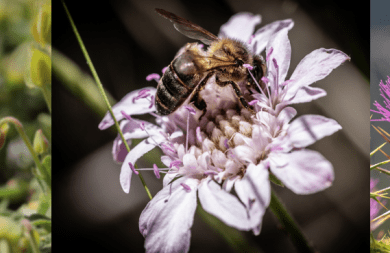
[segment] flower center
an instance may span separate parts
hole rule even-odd
[[[202,143],[197,142],[197,146],[205,151],[213,151],[213,149],[217,149],[224,152],[239,145],[244,145],[243,136],[251,138],[252,132],[252,126],[253,122],[251,117],[251,113],[247,110],[243,109],[239,112],[233,109],[226,110],[228,111],[221,110],[217,116],[208,119],[208,123],[204,125],[206,126],[200,129],[200,134],[203,140]]]
[[[197,127],[195,131],[190,131],[194,136],[193,140],[188,149],[182,144],[175,143],[174,145],[178,159],[182,164],[177,162],[176,166],[170,166],[176,171],[185,176],[189,176],[201,178],[211,175],[216,175],[221,172],[224,172],[222,179],[239,175],[243,175],[249,163],[257,164],[262,160],[266,158],[268,153],[266,147],[272,140],[272,134],[267,131],[267,127],[258,122],[255,115],[244,108],[240,110],[234,109],[217,109],[212,111],[208,116],[203,118]]]

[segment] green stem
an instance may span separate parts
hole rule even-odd
[[[23,126],[20,121],[19,122],[16,118],[8,116],[10,117],[5,117],[1,119],[0,120],[0,126],[6,123],[10,123],[15,126],[16,129],[23,140],[31,155],[37,167],[40,174],[43,178],[50,190],[51,190],[51,184],[49,175],[48,175],[46,170],[43,166],[30,141],[24,130]],[[42,184],[41,185],[42,189],[46,194],[46,192]],[[37,176],[37,179],[40,180],[40,176]],[[34,171],[33,174],[35,174]]]
[[[390,190],[390,187],[386,187],[386,188],[379,190],[375,192],[372,193],[376,194],[379,194],[386,191]]]
[[[63,5],[68,17],[71,24],[73,30],[76,36],[82,51],[86,59],[91,71],[94,78],[98,86],[100,93],[101,93],[110,113],[111,116],[120,135],[122,140],[125,145],[129,153],[130,151],[130,147],[129,147],[125,138],[121,130],[118,122],[115,117],[110,104],[106,95],[104,89],[100,80],[87,51],[79,34],[71,16],[66,6],[64,1],[62,0]],[[150,199],[152,199],[152,196],[146,184],[140,171],[138,175]],[[138,166],[134,165],[137,170]]]
[[[34,253],[40,253],[40,251],[36,241],[34,237],[33,230],[30,230],[28,234],[28,237],[32,251]]]
[[[47,86],[49,85],[43,85],[42,89],[41,89],[45,100],[50,113],[51,113],[51,92],[49,87]]]
[[[380,149],[388,142],[386,142],[384,143],[370,153],[370,157],[371,157]]]
[[[376,169],[380,166],[381,166],[390,162],[390,160],[386,160],[386,161],[381,162],[374,165],[370,166],[370,170]]]
[[[388,211],[378,216],[372,220],[370,221],[372,222],[376,221],[385,217],[389,215],[390,213],[390,211]]]
[[[314,253],[315,251],[303,234],[293,219],[289,214],[283,204],[279,200],[273,191],[272,191],[271,195],[271,199],[270,208],[275,215],[283,226],[288,234],[289,234],[293,243],[299,252],[307,252]]]
[[[261,252],[260,250],[250,243],[247,240],[244,233],[233,228],[228,226],[221,221],[215,217],[209,214],[201,208],[201,206],[198,202],[197,209],[197,214],[214,230],[220,234],[234,251],[239,252],[251,252],[255,253],[257,252]]]

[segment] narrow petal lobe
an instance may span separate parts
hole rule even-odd
[[[252,13],[248,13],[244,12],[245,13],[239,13],[231,17],[227,23],[221,26],[219,36],[217,37],[226,37],[235,39],[239,40],[243,42],[247,42],[251,37],[253,33],[255,26],[261,22],[261,18],[260,15],[253,15]]]
[[[198,181],[194,179],[181,178],[171,184],[164,187],[147,205],[141,214],[139,222],[139,228],[141,233],[145,238],[145,248],[147,253],[155,253],[188,252],[190,244],[191,230],[197,203],[196,200],[196,190]],[[180,184],[184,183],[191,188],[191,191],[186,191]]]
[[[206,181],[204,180],[199,188],[199,199],[202,206],[204,210],[222,220],[224,223],[237,229],[244,230],[248,231],[248,230],[252,229],[252,225],[249,220],[246,209],[239,201],[236,197],[221,188],[215,181],[211,180]]]
[[[334,175],[333,168],[330,162],[324,158],[321,154],[315,151],[307,150],[301,150],[290,153],[280,155],[280,158],[288,161],[288,164],[283,167],[274,166],[271,162],[271,171],[284,185],[297,194],[312,194],[323,190],[331,186],[334,179]]]
[[[341,127],[335,120],[318,115],[305,115],[298,118],[292,122],[288,130],[288,138],[292,145],[297,148],[302,148],[310,145],[322,138],[331,135],[337,131],[341,129]]]

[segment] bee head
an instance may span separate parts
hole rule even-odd
[[[248,50],[244,44],[238,41],[226,38],[224,38],[215,43],[210,50],[211,53],[224,61],[233,63],[236,65],[241,66],[244,64],[251,64],[252,60],[252,58]]]

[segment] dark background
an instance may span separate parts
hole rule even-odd
[[[237,12],[246,11],[262,15],[262,22],[259,27],[277,20],[292,18],[296,24],[289,34],[292,46],[292,60],[288,77],[303,56],[320,47],[334,47],[350,55],[352,60],[342,65],[318,84],[328,92],[328,96],[315,102],[296,106],[299,113],[321,114],[335,119],[343,126],[343,130],[309,147],[322,153],[334,166],[336,178],[333,186],[324,192],[307,196],[298,196],[285,189],[275,188],[307,236],[321,252],[356,252],[369,247],[369,198],[368,194],[369,170],[368,146],[369,126],[368,82],[369,78],[369,2],[345,6],[341,6],[338,1],[317,1],[315,6],[309,1],[213,1],[209,0],[187,1],[155,1],[117,0],[113,1],[66,1],[69,10],[77,26],[104,87],[118,100],[132,90],[147,86],[155,86],[156,82],[146,82],[145,77],[151,73],[159,73],[172,60],[178,49],[190,40],[176,31],[170,23],[155,13],[153,8],[164,8],[197,24],[218,35],[219,27]],[[53,73],[53,252],[64,250],[71,252],[102,250],[109,252],[142,252],[144,239],[138,231],[138,218],[148,199],[137,178],[133,178],[131,193],[127,195],[121,191],[118,178],[120,167],[112,162],[111,147],[115,134],[109,130],[101,131],[96,128],[102,117],[95,114],[56,79]],[[86,74],[90,72],[80,48],[72,31],[60,1],[53,1],[53,47],[74,61]],[[257,237],[245,232],[246,237],[263,252],[296,252],[290,240],[279,228],[273,214],[267,211],[261,234]],[[192,231],[191,252],[233,252],[219,236],[196,215]],[[161,183],[148,174],[144,173],[153,195],[161,188]],[[139,167],[149,162],[140,160]],[[365,95],[363,100],[358,97]]]

